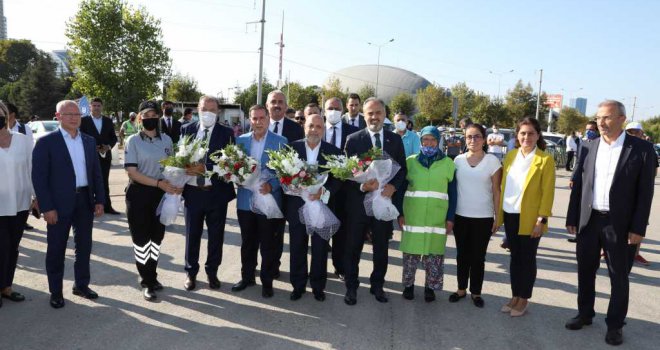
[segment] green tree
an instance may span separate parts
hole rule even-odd
[[[64,90],[65,86],[61,80],[57,78],[55,71],[56,65],[48,54],[41,52],[35,61],[31,63],[23,73],[18,81],[14,83],[15,87],[8,99],[14,102],[23,116],[38,115],[42,117],[49,118],[54,115],[57,102],[63,99],[66,94]]]
[[[198,89],[198,82],[193,78],[187,75],[175,74],[164,84],[164,92],[165,90],[164,98],[171,101],[190,102],[197,102],[202,95],[202,94]]]
[[[35,62],[40,57],[40,51],[28,40],[17,40],[9,39],[9,40],[0,40],[0,86],[4,86],[5,84],[18,81],[25,70]]]
[[[243,111],[247,114],[249,108],[256,104],[258,86],[255,78],[252,83],[247,89],[241,90],[238,92],[233,103],[240,104]],[[270,83],[266,77],[264,77],[262,88],[264,102],[269,92],[276,90],[275,86]]]
[[[406,92],[402,92],[394,96],[390,102],[389,107],[393,115],[399,112],[401,112],[411,117],[416,109],[415,101],[412,95]]]
[[[558,119],[556,128],[558,132],[567,135],[571,134],[573,132],[578,131],[583,129],[585,124],[588,122],[588,118],[581,114],[577,109],[568,107],[564,107],[561,111]]]
[[[287,97],[289,107],[297,110],[301,110],[308,104],[313,102],[315,103],[319,103],[319,93],[317,92],[318,86],[311,86],[303,87],[300,83],[294,82],[290,82],[281,89]]]
[[[434,84],[430,84],[425,88],[418,90],[416,96],[416,104],[418,107],[421,116],[426,119],[427,123],[416,120],[414,121],[418,124],[429,124],[438,125],[448,123],[451,119],[451,114],[452,102],[447,89]]]
[[[78,12],[67,24],[66,33],[68,40],[71,67],[74,72],[73,89],[89,96],[99,96],[104,100],[106,109],[115,111],[135,109],[142,100],[160,95],[159,84],[168,73],[170,68],[169,50],[163,44],[160,20],[153,17],[142,7],[135,8],[122,0],[82,0]]]
[[[376,90],[374,86],[370,84],[365,84],[356,92],[361,98],[362,102],[363,101],[370,97],[375,97],[376,95]]]
[[[341,84],[340,80],[336,78],[329,80],[328,84],[323,87],[322,92],[322,96],[325,101],[333,97],[337,97],[341,99],[345,103],[346,99],[347,101],[348,92],[347,90],[343,90]]]
[[[660,141],[660,115],[659,115],[649,119],[642,121],[642,126],[645,134],[651,138],[652,142],[659,143]]]
[[[514,123],[519,120],[525,117],[530,116],[534,117],[536,112],[537,98],[537,94],[535,94],[531,84],[524,85],[520,79],[513,89],[509,90],[507,93],[505,106],[508,114]],[[542,93],[541,98],[541,106],[539,116],[539,121],[544,130],[547,126],[547,121],[548,109],[545,105],[546,96]]]

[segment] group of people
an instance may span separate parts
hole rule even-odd
[[[510,248],[511,299],[500,309],[515,318],[526,315],[536,278],[536,253],[552,212],[555,187],[555,162],[546,151],[539,122],[531,116],[516,122],[514,147],[502,159],[485,151],[490,144],[483,126],[467,123],[464,127],[466,150],[452,159],[441,149],[442,138],[436,126],[425,126],[418,135],[407,129],[408,117],[398,112],[394,117],[395,133],[384,128],[386,111],[383,101],[373,97],[361,102],[358,95],[349,95],[349,114],[343,115],[343,102],[336,97],[325,101],[323,112],[315,110],[305,115],[303,127],[286,117],[286,96],[278,90],[269,93],[265,106],[255,105],[249,109],[250,132],[236,137],[232,129],[219,123],[220,102],[212,96],[201,96],[198,107],[199,120],[184,124],[172,119],[171,103],[142,102],[135,116],[135,132],[126,139],[124,167],[129,179],[125,197],[126,211],[143,298],[152,302],[163,285],[158,281],[157,266],[166,228],[160,221],[156,210],[164,193],[181,194],[185,201],[185,290],[195,290],[200,269],[199,254],[204,223],[208,232],[207,257],[204,269],[210,289],[221,288],[217,274],[221,264],[228,205],[235,198],[241,237],[241,279],[230,288],[236,293],[255,285],[258,259],[261,255],[260,278],[263,298],[273,297],[273,280],[279,278],[286,222],[289,226],[291,300],[302,299],[309,281],[315,300],[324,301],[330,253],[335,276],[346,283],[345,304],[357,304],[360,259],[367,235],[373,246],[370,292],[380,304],[389,301],[384,286],[389,261],[388,248],[395,224],[368,215],[363,204],[367,192],[378,191],[398,208],[403,259],[402,292],[404,299],[414,300],[415,273],[421,262],[425,269],[424,300],[431,303],[443,286],[446,236],[455,235],[458,289],[449,296],[449,302],[458,302],[470,292],[473,305],[484,308],[482,293],[485,260],[489,239],[503,225]],[[55,109],[61,128],[40,139],[33,148],[22,134],[8,131],[6,106],[0,104],[0,168],[9,191],[2,191],[0,219],[0,289],[3,298],[19,301],[25,297],[11,288],[20,239],[29,209],[40,211],[47,223],[46,267],[51,296],[50,305],[56,309],[64,306],[62,287],[66,244],[71,226],[75,231],[76,254],[73,294],[92,299],[99,297],[89,286],[93,218],[111,210],[105,163],[117,138],[104,131],[106,117],[97,118],[102,101],[94,99],[91,117],[82,117],[75,101],[61,101]],[[602,137],[585,141],[577,157],[566,224],[569,234],[577,233],[578,293],[579,314],[565,325],[572,330],[591,324],[594,315],[595,279],[601,248],[605,251],[612,287],[606,342],[620,344],[628,300],[628,276],[634,251],[646,232],[653,192],[656,162],[652,145],[624,134],[625,109],[618,101],[600,103],[596,121]],[[343,181],[330,176],[321,190],[304,199],[285,194],[276,177],[263,182],[257,191],[272,195],[285,217],[272,219],[252,209],[253,190],[202,175],[215,166],[208,156],[230,144],[238,144],[258,162],[262,172],[268,172],[269,152],[289,145],[306,164],[324,166],[328,155],[361,155],[377,147],[399,167],[387,183]],[[192,179],[180,188],[166,181],[160,161],[173,154],[180,136],[207,141],[208,151],[205,160],[185,170]],[[305,201],[317,201],[329,194],[328,206],[342,223],[329,242],[308,232],[298,213]],[[311,239],[311,269],[307,261]],[[362,113],[350,113],[361,105]]]

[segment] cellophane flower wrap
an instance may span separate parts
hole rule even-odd
[[[335,176],[342,179],[354,181],[363,184],[372,179],[377,179],[380,188],[365,195],[364,203],[366,214],[382,221],[389,221],[397,219],[400,214],[389,197],[382,196],[382,192],[384,187],[397,173],[401,167],[386,154],[380,149],[374,147],[366,153],[359,156],[330,156],[325,158],[328,160],[325,167]]]
[[[339,220],[332,212],[322,200],[310,200],[310,195],[317,195],[324,185],[328,178],[328,174],[320,174],[316,165],[310,165],[299,158],[297,152],[288,146],[278,151],[268,151],[270,160],[267,165],[269,168],[274,170],[280,182],[284,192],[289,195],[301,197],[305,203],[298,211],[300,221],[306,226],[306,230],[308,235],[316,234],[325,240],[329,240],[337,231],[341,224]]]
[[[259,177],[258,162],[247,154],[240,145],[233,144],[229,144],[224,148],[208,156],[215,164],[212,173],[218,175],[219,179],[228,183],[232,182],[238,185],[244,186],[252,182]]]
[[[194,165],[204,160],[208,151],[207,143],[203,141],[190,136],[185,136],[179,143],[175,154],[160,161],[164,168],[162,172],[163,178],[169,182],[174,187],[181,188],[195,176],[186,175],[186,168]],[[155,213],[160,216],[160,222],[167,226],[173,224],[176,220],[180,211],[182,211],[183,205],[180,194],[172,194],[166,193],[163,197]]]

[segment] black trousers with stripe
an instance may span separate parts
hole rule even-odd
[[[156,210],[164,194],[164,192],[158,188],[134,183],[130,183],[126,190],[126,205],[129,228],[134,246],[134,251],[137,269],[141,278],[141,284],[151,288],[156,284],[157,278],[157,268],[160,246],[164,237],[165,230],[165,226],[160,223],[160,217],[156,215]]]

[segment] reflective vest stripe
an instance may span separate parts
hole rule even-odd
[[[444,235],[446,234],[446,232],[445,228],[436,227],[428,226],[419,226],[403,225],[403,230],[408,232],[415,233],[428,233]]]
[[[432,191],[406,191],[405,195],[406,197],[427,198],[432,198],[444,200],[448,200],[448,195],[449,194],[440,192]]]

